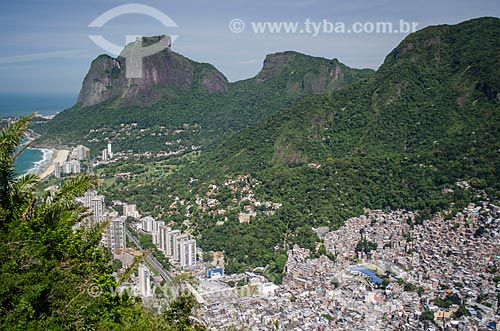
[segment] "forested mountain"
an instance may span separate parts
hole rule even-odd
[[[391,168],[400,169],[395,173],[388,172],[383,178],[386,184],[393,183],[391,177],[405,169],[417,177],[420,173],[432,188],[437,189],[463,179],[482,183],[482,187],[497,188],[495,178],[498,174],[500,140],[499,125],[500,74],[499,43],[500,20],[495,18],[482,18],[451,26],[446,25],[427,28],[408,37],[387,56],[385,62],[373,77],[330,94],[311,96],[278,113],[268,120],[250,128],[224,141],[207,162],[216,164],[215,168],[223,167],[229,172],[249,172],[280,176],[284,172],[294,172],[290,179],[297,180],[302,176],[309,178],[312,173],[326,175],[337,170],[337,175],[330,179],[343,177],[336,168],[352,163],[370,172],[381,172]],[[409,203],[405,193],[394,207]],[[319,170],[310,170],[309,163],[322,164]],[[400,178],[401,189],[408,188],[409,182]],[[387,201],[379,207],[393,204]]]
[[[294,52],[275,53],[267,56],[262,69],[255,77],[229,84],[224,75],[211,65],[192,61],[174,52],[169,47],[159,53],[145,58],[143,64],[144,77],[140,79],[126,79],[126,62],[123,57],[113,58],[103,54],[94,60],[84,82],[76,105],[58,115],[51,121],[34,129],[44,135],[36,144],[56,146],[83,143],[95,151],[103,146],[95,143],[88,136],[90,129],[116,129],[121,123],[137,123],[139,129],[164,127],[175,130],[187,125],[196,125],[202,128],[198,135],[187,137],[189,144],[207,144],[215,137],[250,126],[307,95],[337,90],[371,75],[374,70],[367,69],[361,70],[349,68],[338,61],[308,56]],[[159,151],[165,148],[164,135],[154,138],[148,137],[139,141],[135,137],[114,140],[117,150]],[[145,38],[146,45],[162,37]]]
[[[189,142],[211,145],[195,161],[174,174],[144,183],[126,192],[147,198],[147,206],[171,204],[175,196],[193,201],[206,193],[207,186],[246,173],[261,183],[254,189],[261,200],[283,203],[275,215],[257,215],[248,225],[222,216],[192,218],[193,230],[204,250],[225,250],[230,272],[242,270],[245,265],[262,266],[268,265],[278,280],[283,264],[283,252],[274,250],[274,246],[297,243],[312,247],[317,239],[311,228],[322,226],[337,227],[346,219],[363,213],[363,208],[403,208],[419,212],[421,222],[432,213],[454,207],[458,210],[473,200],[498,200],[500,193],[500,111],[499,107],[500,77],[500,18],[481,18],[459,24],[429,27],[408,36],[389,54],[377,72],[351,70],[336,61],[308,57],[294,52],[281,53],[268,56],[260,73],[252,79],[230,84],[226,92],[209,92],[200,88],[163,96],[155,105],[117,107],[111,100],[89,107],[79,105],[62,113],[41,129],[43,142],[70,143],[93,128],[136,121],[140,127],[151,127],[168,122],[170,126],[198,123],[203,130]],[[119,148],[161,148],[164,138],[115,141]],[[182,222],[185,214],[180,212],[177,221]]]
[[[249,227],[228,222],[218,227],[199,225],[203,245],[208,248],[224,250],[239,262],[252,263],[247,257],[251,249],[238,249],[239,236],[245,236],[245,241],[253,241],[264,252],[272,254],[269,225],[278,230],[273,236],[275,244],[288,233],[307,226],[338,226],[347,218],[363,213],[363,207],[419,210],[422,220],[434,212],[450,208],[451,203],[458,208],[475,199],[498,199],[500,195],[500,58],[500,20],[496,18],[480,18],[452,26],[447,25],[431,27],[410,35],[387,56],[384,63],[374,76],[330,94],[310,96],[266,120],[223,141],[216,151],[209,153],[178,175],[194,177],[204,183],[238,174],[249,173],[263,182],[258,193],[270,200],[283,202],[283,207],[276,216],[254,221]]]

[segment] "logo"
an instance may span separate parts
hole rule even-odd
[[[87,292],[89,296],[95,298],[99,297],[102,293],[103,292],[102,288],[99,284],[95,283],[93,283],[87,288]]]
[[[94,43],[107,52],[116,56],[120,55],[126,59],[126,78],[143,78],[142,68],[143,58],[153,55],[160,52],[170,46],[173,41],[179,36],[175,35],[162,38],[154,44],[143,47],[142,43],[143,39],[141,35],[126,35],[126,42],[127,46],[124,48],[109,41],[101,35],[89,35],[89,37]],[[91,22],[88,27],[95,28],[103,27],[106,23],[115,18],[123,15],[132,14],[142,14],[156,19],[166,28],[178,26],[169,16],[157,9],[143,4],[127,4],[115,7],[105,12]]]

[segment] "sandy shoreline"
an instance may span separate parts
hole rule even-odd
[[[59,162],[61,166],[63,164],[62,163],[66,161],[70,151],[66,150],[55,150],[52,159],[42,173],[38,175],[40,179],[44,179],[54,173],[54,162]]]

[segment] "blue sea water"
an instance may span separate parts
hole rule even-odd
[[[74,105],[76,99],[75,95],[71,95],[29,94],[0,94],[0,117],[17,117],[29,115],[36,112],[46,116],[55,114]],[[50,161],[53,151],[49,150],[33,149],[26,149],[18,158],[14,165],[17,174],[22,174],[32,172],[38,173],[43,165]]]
[[[16,116],[16,117],[29,115],[34,112],[38,112],[41,114],[46,116],[55,114],[74,105],[77,97],[73,94],[52,95],[54,94],[0,94],[0,116],[3,117]]]
[[[40,170],[40,166],[44,163],[49,161],[44,159],[44,152],[39,149],[26,149],[16,160],[14,166],[17,174],[24,174],[30,172],[37,172]]]

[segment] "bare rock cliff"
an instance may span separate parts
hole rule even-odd
[[[225,93],[228,88],[228,81],[224,75],[211,65],[194,62],[172,51],[170,47],[169,37],[165,36],[143,38],[142,43],[143,47],[165,40],[168,42],[168,47],[158,53],[142,58],[142,78],[127,78],[126,71],[126,59],[122,56],[131,45],[127,45],[125,49],[119,57],[113,58],[107,55],[101,55],[92,62],[90,69],[85,78],[78,98],[77,103],[85,107],[95,105],[115,98],[118,105],[145,105],[155,103],[166,94],[181,93],[190,89],[202,89],[210,92]]]

